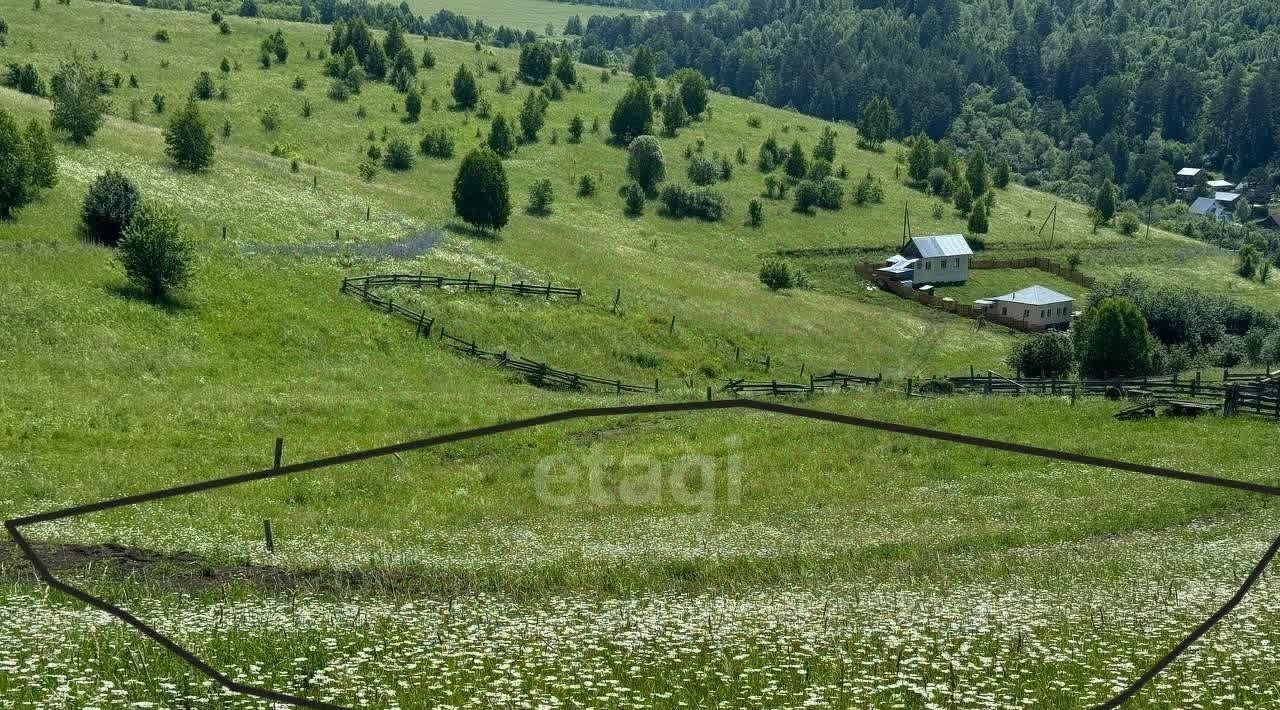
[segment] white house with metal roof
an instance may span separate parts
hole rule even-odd
[[[973,252],[962,234],[913,237],[905,246],[901,253],[889,258],[879,272],[896,280],[911,281],[913,286],[962,283],[968,280],[970,262]]]
[[[1005,295],[986,299],[981,302],[987,312],[1019,321],[1032,330],[1067,327],[1072,320],[1074,299],[1070,297],[1039,285],[1033,285]]]

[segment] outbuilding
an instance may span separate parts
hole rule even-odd
[[[959,234],[914,237],[905,245],[900,255],[903,259],[912,260],[912,280],[915,285],[926,284],[937,285],[965,283],[968,279],[970,262],[973,252],[964,236]]]

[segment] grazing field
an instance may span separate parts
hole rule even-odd
[[[1272,422],[1218,419],[1112,422],[1117,403],[1059,398],[906,398],[897,384],[907,377],[998,368],[1017,337],[862,288],[849,257],[787,258],[812,273],[814,288],[770,293],[756,274],[778,250],[848,247],[893,251],[906,203],[916,232],[963,232],[965,220],[899,180],[898,146],[860,151],[852,127],[839,126],[836,164],[883,180],[885,202],[798,215],[788,201],[766,199],[763,226],[747,225],[747,203],[764,188],[754,155],[768,134],[812,148],[824,122],[715,95],[710,116],[661,143],[670,180],[685,182],[687,148],[730,158],[730,218],[717,224],[621,212],[626,152],[606,142],[608,116],[629,78],[578,65],[583,87],[552,103],[542,136],[505,162],[517,208],[500,237],[480,236],[453,223],[449,192],[460,158],[488,132],[488,120],[450,109],[449,84],[459,63],[472,66],[494,111],[514,116],[529,87],[499,93],[498,76],[513,76],[517,52],[411,38],[415,53],[429,46],[438,63],[418,73],[425,106],[420,123],[405,123],[401,95],[375,81],[345,102],[330,101],[319,55],[327,28],[232,17],[225,36],[204,15],[109,5],[0,2],[9,33],[6,61],[32,62],[46,78],[73,50],[140,84],[111,91],[112,115],[85,147],[58,141],[59,184],[0,228],[0,517],[4,518],[266,467],[280,435],[288,463],[570,408],[700,398],[732,376],[782,380],[832,368],[887,377],[881,389],[811,396],[815,408],[1275,484]],[[241,681],[358,707],[581,705],[636,707],[819,705],[888,708],[1078,707],[1120,690],[1232,593],[1274,533],[1274,507],[1255,496],[738,411],[573,422],[28,529],[57,573],[133,610]],[[270,707],[230,696],[116,623],[40,586],[13,545],[0,543],[0,697],[9,707]],[[664,384],[660,393],[638,396],[547,391],[415,336],[411,325],[338,292],[343,275],[417,271],[583,287],[583,302],[432,290],[386,289],[396,302],[425,312],[458,337],[592,374]],[[1107,279],[1127,268],[1157,277],[1183,255],[1206,291],[1234,293],[1229,253],[1154,230],[1148,241],[1090,229],[1084,207],[1062,202],[1054,246],[1036,233],[1053,200],[1029,189],[999,191],[986,244],[991,256],[1081,253],[1084,271]],[[146,199],[176,208],[197,244],[197,280],[175,299],[157,304],[129,287],[111,251],[79,236],[79,209],[88,183],[109,166],[129,173]],[[1274,707],[1279,594],[1271,581],[1132,703],[1131,707]],[[205,173],[179,172],[164,155],[157,92],[174,111],[204,70],[229,94],[200,104],[212,127],[233,126]],[[454,159],[415,158],[413,169],[361,179],[357,170],[370,146],[439,126],[458,141]],[[0,106],[22,122],[48,116],[49,101],[2,89]],[[533,181],[554,181],[553,214],[542,218],[519,210]],[[259,68],[258,43],[281,28],[291,48],[288,64]],[[566,125],[574,114],[603,127],[569,144]],[[1240,298],[1271,305],[1277,286],[1252,283]],[[601,184],[594,197],[575,196],[576,178],[589,171]],[[266,131],[258,111],[277,105],[282,125]],[[274,521],[276,551],[263,549],[262,520]]]
[[[549,24],[553,28],[555,37],[561,35],[568,19],[574,15],[580,16],[584,24],[591,15],[643,14],[616,7],[598,5],[561,3],[550,0],[462,0],[455,2],[448,0],[407,0],[409,6],[416,15],[429,16],[443,9],[464,15],[468,18],[481,20],[493,27],[504,25],[519,30],[532,30],[542,35]]]

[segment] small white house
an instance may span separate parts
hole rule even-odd
[[[962,283],[968,280],[970,262],[973,252],[961,234],[914,237],[906,244],[901,253],[887,260],[887,266],[879,270],[897,280],[910,280],[913,285],[936,285]]]
[[[1074,300],[1070,297],[1039,285],[1033,285],[1005,295],[981,300],[986,312],[1019,321],[1029,329],[1036,330],[1065,328],[1071,323]]]
[[[1232,212],[1210,197],[1199,197],[1194,200],[1189,207],[1190,212],[1203,216],[1211,217],[1221,221],[1230,221],[1232,217]]]

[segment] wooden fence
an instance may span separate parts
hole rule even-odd
[[[405,286],[417,288],[430,287],[438,288],[459,287],[467,291],[513,293],[524,296],[571,296],[580,301],[582,296],[581,289],[520,283],[514,284],[497,284],[496,278],[489,282],[478,281],[468,276],[464,278],[416,274],[382,274],[344,278],[340,291],[353,295],[381,310],[404,317],[416,325],[416,337],[431,337],[435,319],[396,304],[389,298],[383,298],[371,291],[371,287]],[[593,387],[612,390],[618,393],[660,392],[660,383],[656,378],[652,386],[624,382],[618,379],[608,379],[554,368],[544,363],[502,352],[484,350],[475,343],[448,334],[440,327],[439,334],[440,341],[456,352],[491,361],[500,367],[520,373],[528,381],[536,386],[577,390]]]
[[[879,374],[873,377],[833,371],[825,375],[810,376],[808,384],[773,381],[749,381],[744,378],[730,380],[721,391],[737,394],[765,394],[776,396],[807,394],[826,389],[846,389],[856,385],[878,385],[883,378]]]
[[[522,296],[566,296],[581,301],[582,297],[581,289],[554,286],[551,282],[544,285],[527,284],[522,281],[514,284],[499,284],[494,276],[490,282],[479,281],[469,276],[460,278],[437,275],[409,274],[380,274],[366,276],[348,277],[343,279],[343,291],[350,285],[360,285],[366,289],[370,287],[403,286],[415,288],[432,287],[442,289],[446,287],[459,288],[468,292],[500,292],[511,293]]]
[[[1224,414],[1253,414],[1280,419],[1280,372],[1236,373],[1224,369],[1221,381],[1206,381],[1199,372],[1189,379],[1177,376],[1089,380],[1063,380],[1005,377],[994,373],[944,378],[954,390],[991,395],[1069,395],[1073,397],[1093,395],[1157,398],[1176,398],[1220,404]]]

